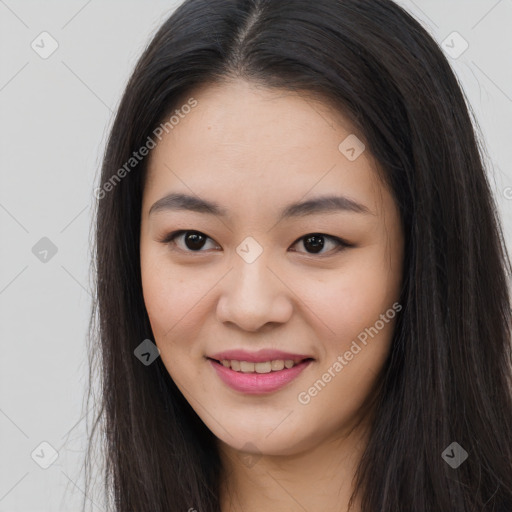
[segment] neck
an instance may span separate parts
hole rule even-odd
[[[272,510],[276,512],[295,510],[300,511],[322,510],[324,512],[347,512],[353,488],[354,475],[367,442],[367,430],[353,429],[350,433],[338,434],[333,438],[323,440],[321,444],[312,445],[308,449],[287,455],[250,455],[244,454],[221,442],[219,446],[224,469],[222,478],[220,495],[222,512],[258,512],[262,510]],[[360,500],[356,497],[349,512],[360,512]]]

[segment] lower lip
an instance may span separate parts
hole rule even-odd
[[[238,372],[231,369],[214,360],[208,359],[222,381],[233,389],[240,392],[248,394],[260,394],[269,393],[280,389],[293,380],[313,361],[309,360],[304,361],[288,369],[286,368],[279,371],[272,371],[269,373],[248,373]]]

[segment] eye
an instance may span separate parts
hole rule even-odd
[[[175,240],[185,235],[182,239],[186,247],[179,247],[180,250],[187,252],[205,252],[200,250],[205,246],[206,240],[213,240],[199,231],[189,230],[180,230],[167,234],[161,242],[165,244],[171,245],[178,245]]]
[[[324,240],[328,240],[334,248],[332,252],[336,253],[352,245],[337,237],[332,236],[319,233],[312,233],[302,237],[293,244],[295,245],[302,241],[302,245],[306,248],[308,248],[312,251],[308,254],[324,254],[331,251],[327,251],[321,252],[324,248],[330,244],[325,244]]]
[[[179,230],[170,233],[160,240],[163,244],[178,246],[178,249],[187,252],[206,252],[201,250],[205,247],[207,241],[212,239],[206,235],[198,231],[192,230]],[[352,247],[351,244],[337,237],[332,236],[319,233],[312,233],[299,238],[293,245],[293,246],[302,241],[303,245],[306,249],[312,251],[308,254],[324,254],[329,251],[321,252],[325,247],[329,247],[329,243],[325,244],[324,240],[328,240],[334,248],[334,252],[336,253],[348,247]],[[182,240],[183,245],[180,247],[176,240]],[[291,250],[294,252],[299,252],[294,249]]]

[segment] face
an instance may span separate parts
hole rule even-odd
[[[151,152],[143,195],[140,247],[143,294],[154,337],[166,369],[191,406],[216,437],[231,448],[277,455],[294,454],[341,435],[353,425],[385,362],[398,312],[402,272],[403,240],[398,210],[391,194],[379,178],[377,164],[345,118],[325,104],[294,93],[258,88],[241,80],[226,84],[203,87],[190,94],[197,102],[193,109],[184,108],[179,119]],[[336,199],[320,201],[328,196]]]

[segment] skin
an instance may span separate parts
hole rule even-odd
[[[155,340],[167,371],[201,419],[216,436],[225,470],[221,495],[222,511],[346,510],[352,487],[352,478],[367,439],[371,416],[362,412],[388,354],[396,318],[389,320],[345,366],[305,405],[297,400],[338,360],[365,329],[371,327],[399,300],[403,266],[403,236],[398,210],[391,193],[378,176],[378,167],[368,148],[352,162],[337,147],[348,135],[356,133],[346,118],[327,104],[296,93],[266,89],[238,79],[224,84],[203,86],[190,93],[199,103],[151,151],[143,197],[140,242],[141,268],[144,298]],[[221,381],[205,356],[236,347],[254,351],[264,347],[311,355],[315,360],[296,379],[269,395],[249,395],[231,389]],[[343,195],[367,207],[368,213],[340,211],[277,221],[278,212],[290,203],[330,194]],[[170,192],[181,192],[214,201],[231,212],[227,220],[198,212],[162,210],[149,215],[150,206]],[[161,240],[170,232],[180,229],[197,231],[209,237],[198,251],[183,235],[166,245]],[[248,235],[254,238],[264,251],[254,262],[248,264],[235,250]],[[353,245],[336,252],[336,242],[327,237],[319,254],[303,238],[313,233],[339,237]]]

